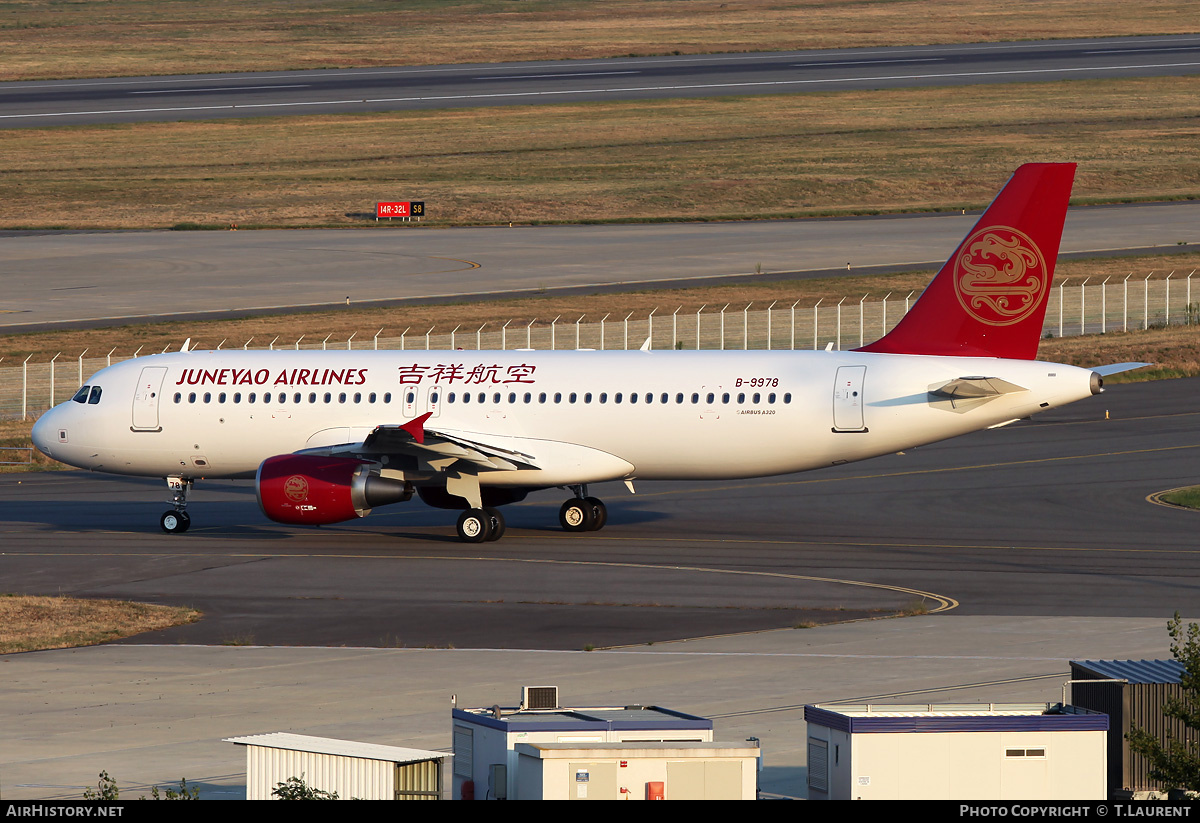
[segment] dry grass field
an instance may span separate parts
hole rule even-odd
[[[13,130],[0,131],[5,173],[0,178],[0,228],[86,227],[163,228],[183,224],[258,226],[374,226],[373,208],[378,199],[424,199],[433,225],[677,219],[731,219],[979,207],[991,200],[995,184],[1022,162],[1071,159],[1080,163],[1074,203],[1200,197],[1200,76],[979,86],[968,95],[954,88],[678,100]]]
[[[951,4],[922,0],[496,0],[205,0],[5,0],[0,6],[0,80],[224,72],[233,71],[587,58],[633,55],[701,53],[1182,33],[1198,30],[1194,4],[1183,0],[1142,0],[1139,4],[1109,0],[959,0]]]
[[[28,651],[93,645],[142,633],[194,622],[201,618],[200,613],[191,609],[118,601],[29,596],[0,594],[0,654]]]

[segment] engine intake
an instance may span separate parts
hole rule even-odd
[[[291,454],[268,458],[259,466],[256,476],[256,492],[260,507],[265,515],[276,522],[306,525],[320,525],[342,522],[365,516],[376,506],[405,501],[411,498],[413,489],[410,483],[380,476],[371,470],[372,464],[366,461],[350,458]]]

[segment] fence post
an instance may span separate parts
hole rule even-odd
[[[1058,337],[1061,339],[1063,335],[1063,330],[1064,292],[1065,284],[1070,278],[1064,278],[1059,284],[1059,328]]]
[[[485,323],[479,327],[476,334],[477,340],[477,351],[481,350],[481,336],[482,330],[487,324]]]
[[[837,318],[836,347],[838,351],[842,351],[841,337],[842,339],[842,314],[841,310],[842,304],[846,298],[844,296],[837,305],[836,320]]]
[[[797,301],[792,304],[790,311],[791,324],[790,327],[790,350],[795,350],[795,308],[799,301]]]
[[[633,312],[631,311],[626,317],[623,322],[624,330],[624,340],[623,349],[628,351],[628,322]]]
[[[115,347],[111,349],[107,356],[106,364],[107,366],[111,366],[111,356],[114,351],[115,351]]]
[[[22,366],[23,373],[22,380],[22,420],[27,419],[27,390],[28,386],[27,373],[27,364],[32,355],[31,353],[26,358]]]
[[[55,372],[56,360],[62,354],[59,351],[50,362],[50,382],[49,407],[53,408],[55,404]]]
[[[332,332],[326,336],[322,343],[322,349],[323,351],[327,350],[327,343],[328,339],[332,336]]]
[[[707,304],[703,304],[696,312],[696,348],[698,352],[701,348],[701,313],[703,309]]]
[[[768,307],[767,312],[767,349],[768,351],[772,350],[772,310],[777,301],[773,301]]]
[[[887,301],[892,292],[888,292],[884,297],[882,303],[881,337],[886,335],[888,331],[887,326]]]
[[[817,350],[818,346],[818,328],[819,324],[818,322],[819,314],[818,310],[823,298],[820,298],[814,306],[813,309],[814,316],[813,345],[813,351]]]
[[[457,350],[456,343],[456,334],[457,330],[461,327],[461,324],[457,324],[452,331],[450,336],[451,338],[451,342],[450,350]]]
[[[680,305],[672,315],[672,342],[671,349],[676,350],[679,346],[677,326],[677,318],[678,312],[683,308]]]
[[[373,340],[373,350],[378,351],[378,339],[380,335],[384,329],[382,328],[375,333]]]
[[[1169,311],[1170,285],[1170,278],[1175,273],[1173,269],[1168,275],[1165,282],[1165,325],[1170,326]]]
[[[404,351],[406,343],[405,344],[405,339],[407,332],[411,327],[407,327],[402,333],[401,338],[401,350]]]
[[[83,385],[83,368],[82,361],[84,356],[90,348],[85,348],[85,350],[80,354],[78,359],[79,367],[78,376],[79,374],[79,381],[78,385],[81,386]]]
[[[587,315],[581,315],[577,320],[575,324],[575,350],[579,350],[581,341],[580,334],[580,326],[582,319]]]
[[[653,349],[653,316],[658,307],[656,306],[650,313],[648,316],[648,349]]]
[[[1123,280],[1123,289],[1124,293],[1123,306],[1123,332],[1128,332],[1128,279],[1132,276],[1132,272]]]
[[[860,298],[859,326],[860,328],[860,347],[865,346],[865,317],[864,302],[869,293]]]
[[[507,326],[512,322],[510,318],[502,327],[502,350],[507,350]]]
[[[1148,282],[1153,273],[1153,269],[1144,280],[1144,330],[1148,330],[1148,308],[1149,304],[1148,299]]]
[[[358,331],[352,333],[350,337],[348,338],[347,343],[347,349],[348,351],[352,350],[352,341],[356,335]]]
[[[603,351],[605,350],[605,322],[609,314],[606,314],[602,319],[600,325],[600,350]]]
[[[426,332],[425,339],[425,350],[428,351],[430,350],[430,336],[432,332],[436,326],[431,326],[429,330]]]
[[[1107,289],[1106,285],[1110,276],[1105,278],[1101,285],[1102,293],[1101,327],[1101,334],[1106,334],[1106,295]]]
[[[748,350],[748,309],[753,305],[753,301],[743,308],[743,351]]]
[[[298,351],[300,350],[300,344],[304,336],[307,336],[303,334],[295,341],[295,350]]]
[[[724,351],[725,331],[725,310],[727,309],[729,304],[727,304],[721,309],[720,316],[720,350]]]
[[[1086,299],[1086,288],[1087,282],[1091,279],[1087,276],[1081,284],[1081,296],[1080,319],[1080,336],[1085,335]]]
[[[269,345],[269,349],[270,351],[274,351],[274,347],[275,341],[276,343],[280,336],[276,336],[271,342]]]
[[[527,326],[527,334],[526,349],[532,349],[531,336],[531,331],[532,325],[536,322],[536,318],[533,318]]]
[[[556,326],[557,320],[561,318],[561,314],[552,321],[551,326],[551,351],[556,350]]]

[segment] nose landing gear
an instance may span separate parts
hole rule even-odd
[[[186,532],[190,526],[190,516],[186,513],[187,496],[192,488],[193,479],[176,476],[168,476],[166,480],[168,487],[173,493],[171,502],[174,508],[164,513],[160,519],[160,525],[163,531],[169,534],[180,534]]]

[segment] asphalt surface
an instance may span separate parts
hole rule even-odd
[[[469,65],[461,65],[84,80],[29,81],[0,84],[0,128],[396,110],[824,91],[1195,74],[1200,68],[1200,36],[1171,36],[761,53]]]
[[[1194,613],[1200,583],[1195,513],[1150,505],[1147,494],[1195,482],[1200,465],[1198,380],[1126,386],[1028,422],[865,463],[805,475],[723,484],[640,484],[634,497],[619,486],[595,489],[609,502],[610,522],[603,532],[567,536],[554,526],[559,497],[545,491],[508,510],[509,532],[501,543],[469,548],[454,541],[450,515],[415,503],[380,510],[353,526],[298,531],[266,522],[245,483],[203,484],[192,499],[193,531],[171,538],[156,528],[166,490],[155,482],[62,473],[0,477],[0,576],[5,591],[131,598],[196,606],[207,612],[201,623],[106,646],[0,657],[0,791],[4,798],[78,798],[102,768],[115,775],[126,799],[185,777],[209,799],[244,797],[244,752],[220,738],[280,730],[396,745],[449,748],[449,695],[464,705],[512,704],[521,684],[560,684],[567,705],[658,704],[715,718],[718,739],[764,741],[763,789],[801,797],[805,790],[803,704],[826,701],[1058,701],[1070,659],[1165,657],[1165,617],[1176,609]],[[145,251],[163,236],[100,235],[108,244],[33,248],[3,240],[5,275],[19,264],[60,295],[18,294],[29,304],[1,309],[59,319],[119,312],[193,312],[221,298],[220,270],[257,274],[255,259],[276,266],[262,237],[240,233],[221,254],[240,259],[240,269],[200,251],[217,237]],[[1018,58],[987,68],[936,65],[937,55],[913,54],[914,63],[870,64],[874,78],[850,78],[827,64],[819,75],[691,80],[664,76],[631,91],[618,74],[578,99],[711,93],[737,93],[924,82],[979,82],[1195,71],[1195,38],[1076,43],[1094,62],[1025,67]],[[251,115],[318,108],[268,89],[238,89],[232,98],[186,113],[139,102],[145,111],[83,116],[66,113],[95,101],[67,96],[35,112],[0,97],[4,125]],[[380,268],[347,263],[375,251],[406,281],[430,272],[432,248],[376,251],[315,235],[292,255],[298,286],[265,293],[294,306],[319,272],[353,270],[351,284],[378,284]],[[507,91],[379,90],[418,99],[337,104],[330,110],[560,101],[567,78],[541,77]],[[788,245],[775,265],[767,241],[721,248],[751,249],[750,257],[697,266],[710,253],[682,230],[660,279],[806,267]],[[1097,235],[1106,248],[1175,243],[1200,222],[1179,205],[1134,228],[1141,241],[1121,240],[1115,233],[1148,212],[1124,211]],[[897,221],[891,256],[861,266],[940,261],[966,230],[944,216],[936,252],[903,245],[914,225]],[[587,244],[538,254],[570,285],[592,287]],[[901,620],[869,620],[795,630],[792,626],[920,604],[935,613]],[[530,288],[490,258],[486,290]],[[119,258],[136,264],[109,294],[90,269],[117,271]],[[833,244],[811,268],[843,268],[846,247]],[[179,285],[214,284],[181,308]],[[1160,236],[1147,233],[1170,214],[1179,219]],[[551,231],[540,231],[530,245],[545,250]],[[475,242],[486,251],[500,235],[484,233]],[[381,299],[403,297],[392,281]]]
[[[755,279],[758,267],[770,278],[823,277],[853,274],[939,266],[978,219],[976,214],[936,214],[785,221],[754,221],[727,223],[440,229],[380,231],[311,230],[234,232],[7,232],[0,235],[0,332],[125,323],[133,320],[207,318],[316,307],[401,304],[411,301],[456,301],[486,297],[704,285]],[[1200,241],[1200,202],[1184,202],[1074,208],[1068,212],[1062,246],[1063,255],[1096,255],[1134,249],[1160,253],[1195,249]]]
[[[1147,504],[1150,493],[1196,482],[1200,469],[1200,437],[1196,433],[1200,379],[1125,386],[1026,422],[859,464],[794,476],[728,483],[640,484],[635,496],[616,483],[592,489],[610,504],[609,525],[599,534],[567,535],[556,524],[563,493],[543,492],[505,510],[509,529],[500,543],[470,546],[456,542],[451,514],[416,502],[384,508],[353,524],[309,530],[276,526],[259,514],[251,484],[228,481],[200,483],[189,507],[194,526],[186,536],[164,536],[156,525],[166,492],[157,482],[62,473],[0,476],[0,518],[4,531],[0,567],[7,591],[121,598],[193,605],[209,615],[200,623],[134,639],[128,642],[574,649],[648,643],[817,622],[918,606],[975,615],[1166,617],[1200,599],[1200,550],[1194,541],[1200,514]]]
[[[1200,471],[1200,379],[1125,386],[1027,422],[874,461],[797,476],[723,484],[640,484],[635,497],[618,487],[597,490],[609,501],[610,523],[603,532],[567,536],[553,526],[558,498],[548,492],[507,510],[510,527],[503,541],[481,550],[456,543],[448,514],[413,503],[377,511],[351,528],[292,530],[263,520],[246,485],[202,484],[194,496],[192,532],[172,538],[156,530],[164,490],[151,483],[67,473],[0,477],[0,575],[6,591],[131,598],[196,606],[207,612],[201,623],[103,646],[0,657],[0,789],[5,799],[76,799],[106,769],[129,800],[185,778],[209,800],[245,797],[245,753],[223,738],[281,730],[365,742],[450,750],[450,696],[465,706],[513,705],[522,685],[559,685],[565,706],[655,704],[714,718],[717,740],[761,739],[764,752],[763,791],[799,797],[806,793],[805,703],[1056,702],[1064,697],[1071,659],[1151,659],[1169,656],[1165,618],[1177,608],[1194,620],[1200,587],[1199,513],[1151,505],[1147,494],[1195,482]],[[793,629],[793,625],[922,602],[933,614]]]

